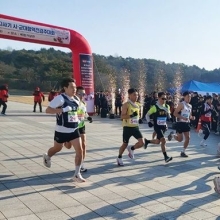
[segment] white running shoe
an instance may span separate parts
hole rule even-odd
[[[123,161],[123,159],[121,158],[117,158],[117,162],[118,166],[124,166]]]
[[[47,153],[44,153],[43,156],[43,162],[46,167],[50,168],[51,166],[51,160],[49,156],[48,157]]]
[[[128,146],[127,149],[129,153],[128,156],[132,159],[134,159],[134,151],[132,150],[131,149],[132,146]]]
[[[203,139],[200,144],[200,146],[204,146],[202,147],[206,146],[207,146],[207,145]]]
[[[75,182],[82,183],[87,181],[84,179],[80,173],[76,175],[74,175],[73,180]]]

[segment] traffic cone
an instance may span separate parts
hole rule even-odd
[[[199,118],[198,124],[196,130],[196,132],[200,133],[199,132],[201,129],[202,128],[201,123],[201,118]]]

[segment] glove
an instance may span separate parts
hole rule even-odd
[[[137,111],[133,112],[130,116],[130,118],[132,118],[138,115]]]
[[[90,123],[94,122],[93,121],[92,117],[87,117],[87,119],[89,122]]]
[[[148,122],[148,125],[150,128],[153,127],[153,123],[152,122]]]
[[[139,124],[143,124],[143,123],[142,119],[139,119]]]
[[[64,113],[67,112],[72,111],[72,107],[68,106],[66,106],[66,107],[62,109]]]

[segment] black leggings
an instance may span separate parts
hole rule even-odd
[[[7,107],[7,105],[5,101],[0,100],[0,108],[2,104],[2,107],[3,105],[2,112],[0,113],[5,114]]]
[[[36,105],[39,104],[39,108],[41,113],[42,111],[42,107],[41,102],[34,102],[34,108],[33,112],[36,112]]]
[[[210,122],[206,122],[202,121],[201,124],[202,124],[202,128],[204,136],[204,140],[208,140],[206,139],[209,137],[210,133]]]

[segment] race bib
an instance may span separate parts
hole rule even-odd
[[[71,123],[75,123],[79,121],[77,114],[74,112],[68,112],[68,122]]]
[[[166,125],[166,123],[167,117],[157,117],[157,125]]]
[[[185,113],[181,115],[185,118],[188,118],[189,120],[190,114],[191,113]]]
[[[130,121],[131,124],[138,124],[139,120],[138,118],[131,118]]]
[[[209,112],[205,114],[205,117],[211,117],[211,112]]]

